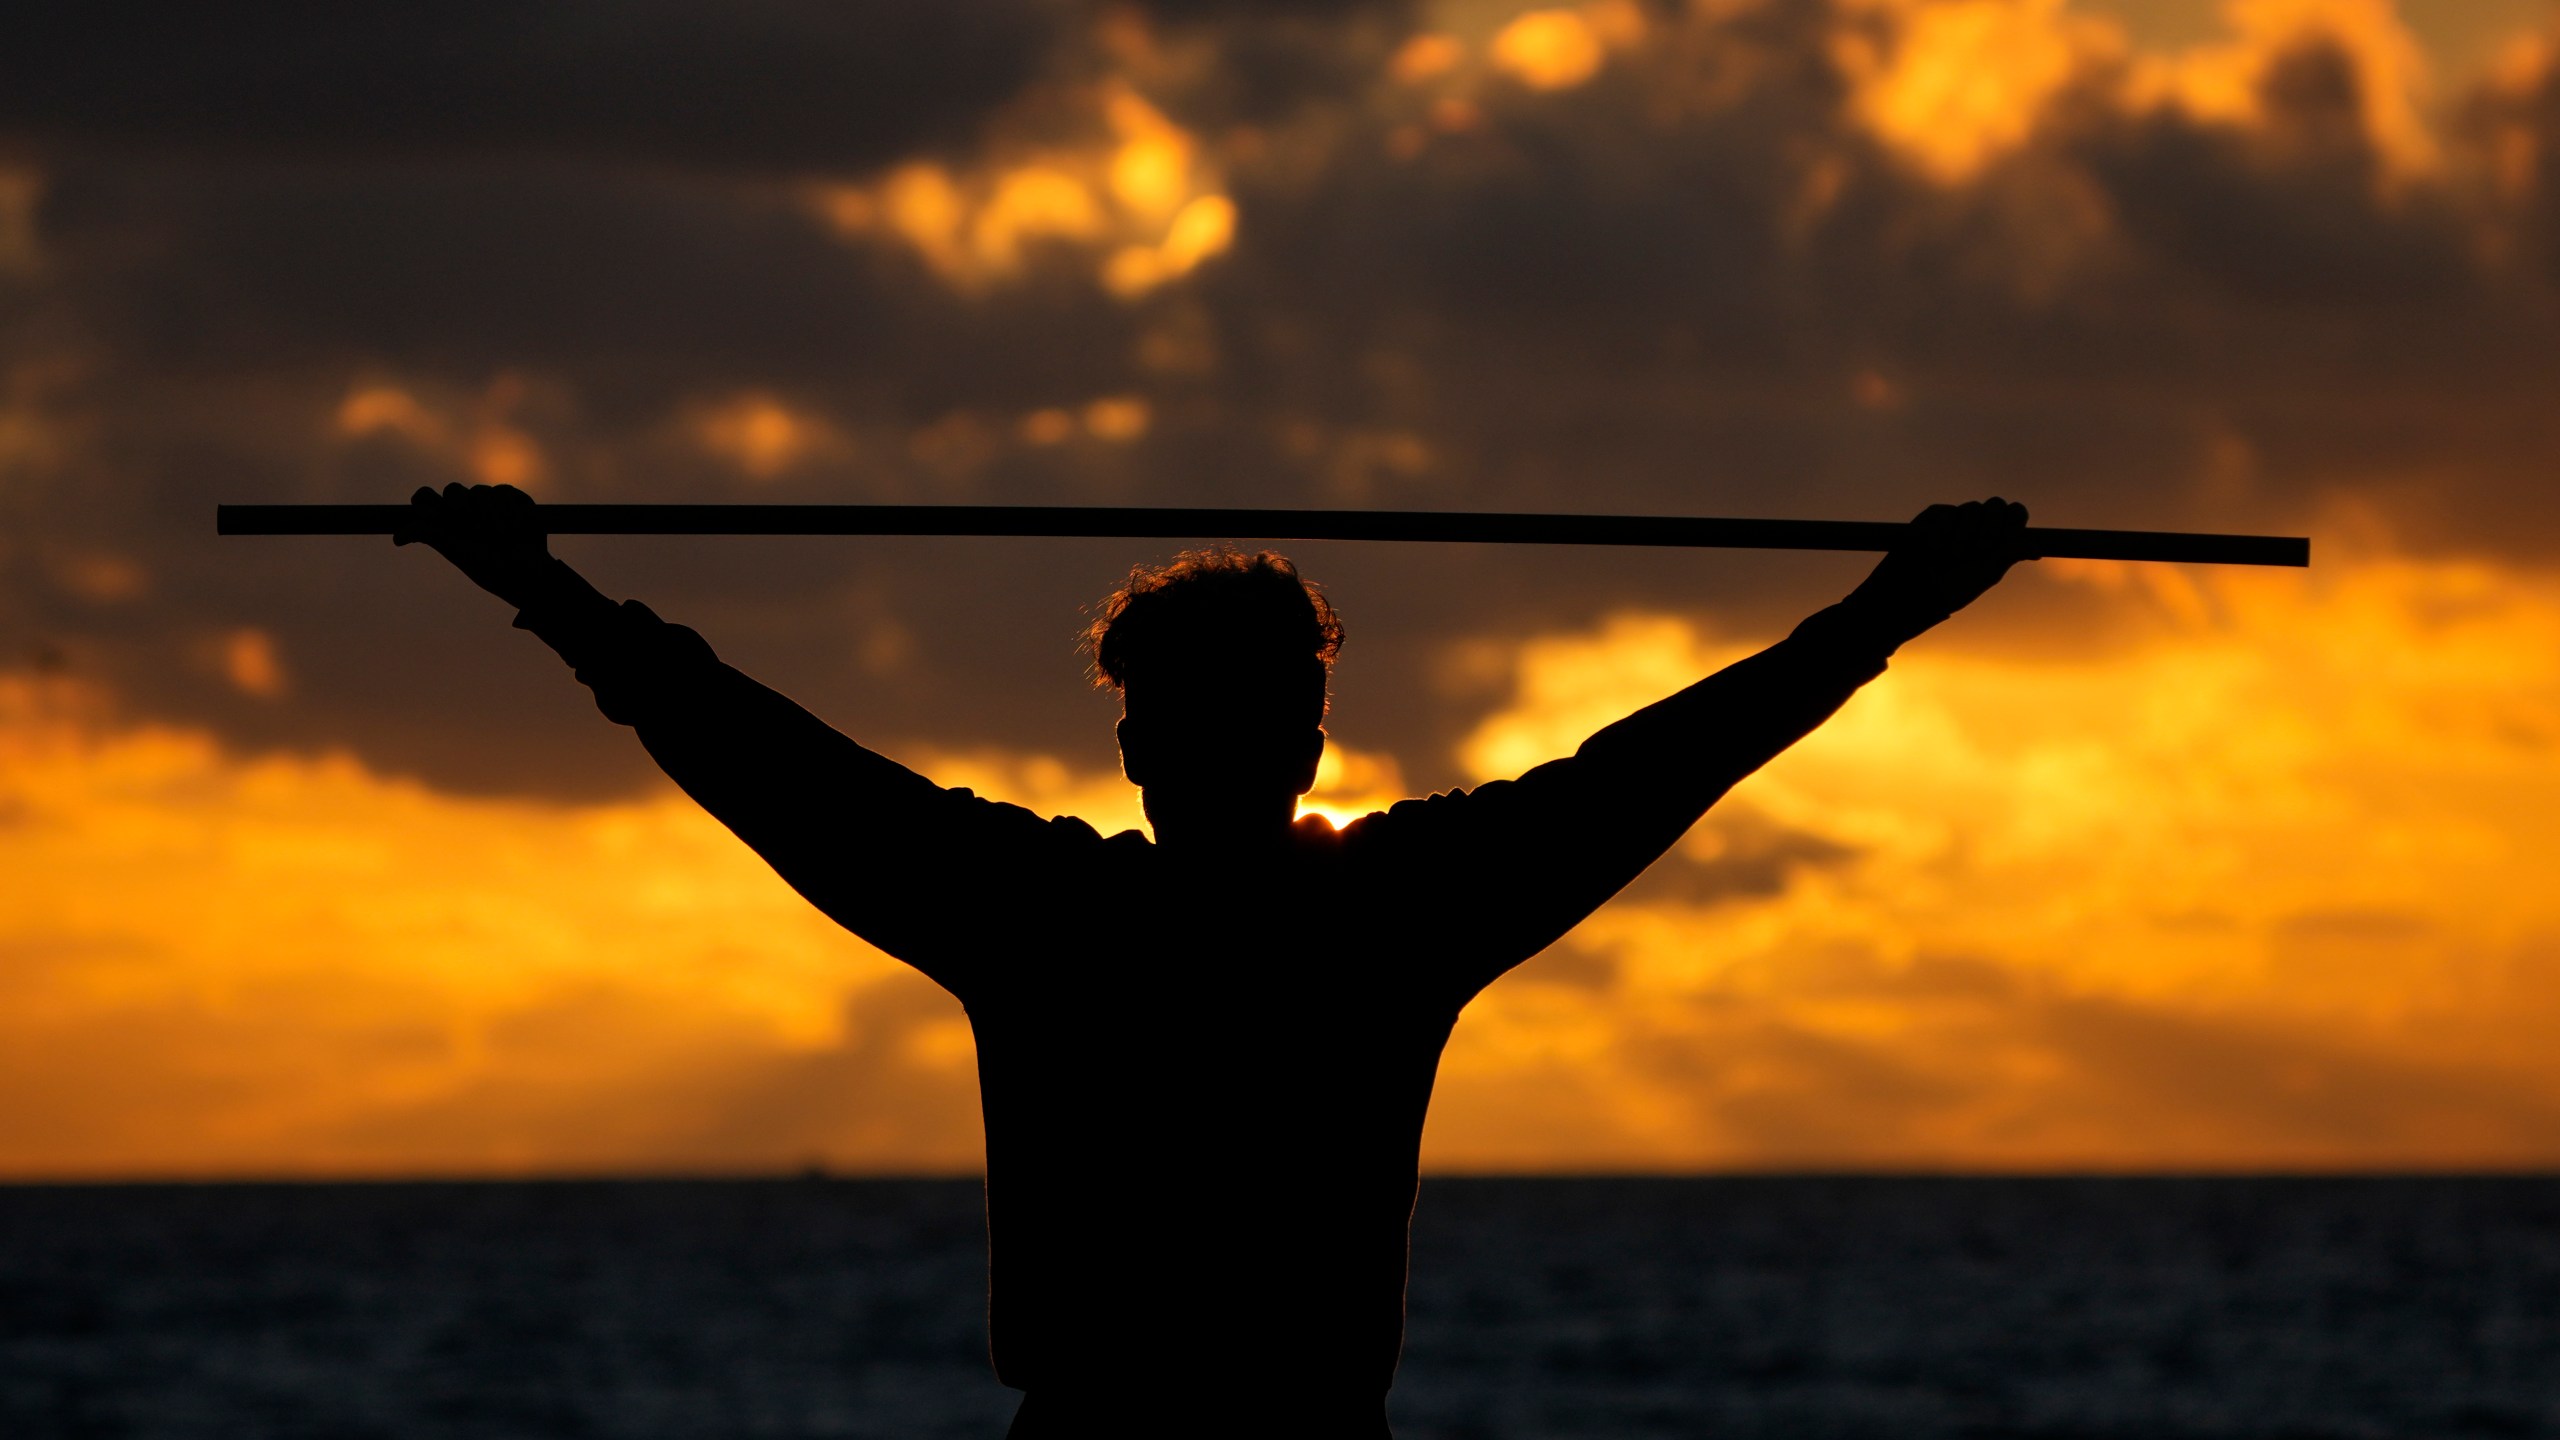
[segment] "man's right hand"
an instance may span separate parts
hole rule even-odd
[[[448,484],[442,492],[423,486],[412,496],[410,517],[394,537],[395,544],[423,542],[442,555],[479,586],[520,609],[526,608],[555,573],[545,533],[536,522],[534,499],[513,486],[465,485]]]
[[[1927,507],[1909,526],[1909,538],[1896,546],[1841,606],[1862,618],[1892,645],[1897,647],[1950,617],[1993,587],[2022,556],[2028,513],[2025,506],[1994,497],[1987,500]]]

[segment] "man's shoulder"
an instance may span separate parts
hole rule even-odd
[[[1370,812],[1340,828],[1340,842],[1353,851],[1367,849],[1386,843],[1402,843],[1445,832],[1500,804],[1501,799],[1518,784],[1510,780],[1493,780],[1474,787],[1457,787],[1395,802],[1383,810]]]
[[[1511,779],[1495,779],[1472,786],[1453,787],[1426,795],[1397,801],[1386,810],[1365,818],[1399,822],[1451,816],[1497,800],[1518,786],[1519,781]]]
[[[1024,806],[981,796],[966,786],[941,788],[954,809],[976,825],[1026,841],[1078,847],[1118,846],[1130,841],[1143,845],[1148,842],[1138,831],[1123,831],[1106,839],[1093,824],[1075,815],[1044,816]]]

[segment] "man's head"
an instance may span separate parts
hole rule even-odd
[[[1331,607],[1282,555],[1223,550],[1186,552],[1165,566],[1135,568],[1125,586],[1106,599],[1086,636],[1097,684],[1120,692],[1125,706],[1119,732],[1125,775],[1144,790],[1147,812],[1161,839],[1169,829],[1204,834],[1250,832],[1288,823],[1297,797],[1311,788],[1323,747],[1328,671],[1344,633]]]

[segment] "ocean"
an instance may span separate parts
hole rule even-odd
[[[1416,1222],[1409,1346],[1391,1408],[1400,1440],[1648,1440],[1652,1437],[2560,1437],[2560,1178],[2166,1179],[1712,1178],[1426,1180]],[[996,1440],[1014,1407],[984,1361],[982,1215],[975,1182],[812,1180],[0,1187],[0,1436],[198,1440],[474,1437],[857,1437]]]

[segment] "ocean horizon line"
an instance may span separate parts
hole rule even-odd
[[[1425,1170],[1420,1178],[1426,1187],[1446,1184],[1943,1182],[1954,1183],[2204,1183],[2221,1182],[2560,1181],[2560,1165],[2544,1168],[2479,1166],[2146,1168],[1857,1167],[1662,1169]],[[983,1170],[876,1170],[813,1164],[797,1167],[698,1169],[313,1171],[0,1173],[0,1190],[434,1187],[807,1184],[950,1185],[984,1183]]]

